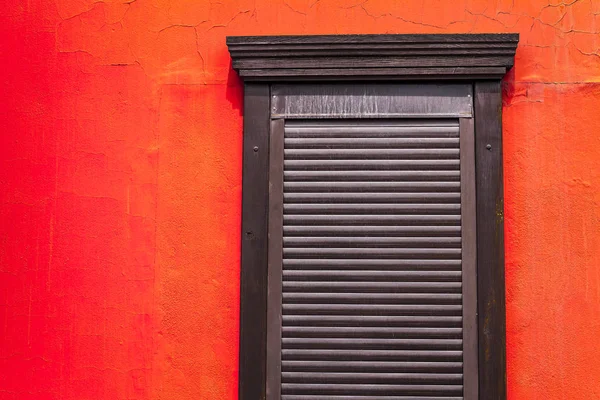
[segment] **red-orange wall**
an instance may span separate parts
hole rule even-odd
[[[600,400],[600,0],[402,0],[2,0],[0,10],[0,399],[130,400],[135,399],[224,400],[237,398],[239,255],[242,123],[241,84],[230,67],[225,35],[293,34],[512,32],[522,34],[514,68],[505,81],[504,110],[508,392],[510,400],[561,399]]]

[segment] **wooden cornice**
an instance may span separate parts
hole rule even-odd
[[[233,61],[233,67],[245,81],[379,80],[438,80],[442,79],[465,80],[501,79],[514,62],[514,56],[519,38],[519,34],[400,34],[386,35],[328,35],[286,36],[229,36],[226,41]]]

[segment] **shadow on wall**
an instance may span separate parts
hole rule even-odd
[[[230,60],[229,67],[229,71],[227,79],[226,99],[229,101],[233,109],[238,110],[240,118],[243,114],[243,84],[241,80],[238,75],[232,67],[232,64]]]

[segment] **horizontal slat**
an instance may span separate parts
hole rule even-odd
[[[282,372],[282,381],[289,382],[308,381],[318,383],[322,382],[355,383],[393,383],[397,384],[416,383],[439,384],[462,384],[463,374],[425,373],[335,373],[313,372]]]
[[[384,315],[388,316],[399,315],[411,316],[412,315],[440,315],[461,316],[462,310],[462,305],[435,305],[429,304],[415,305],[365,304],[292,304],[284,302],[282,307],[284,312],[288,315],[349,315],[353,314],[365,316],[368,315]]]
[[[433,292],[438,292],[441,290],[446,290],[451,291],[455,289],[460,289],[461,285],[460,282],[376,282],[362,281],[358,282],[346,281],[348,282],[338,281],[298,281],[286,280],[283,284],[283,289],[300,289],[312,291],[321,288],[328,288],[332,291],[337,289],[358,290],[366,290],[371,289],[376,291],[383,292],[391,290],[396,291],[402,291],[415,290],[419,292],[430,290]]]
[[[283,283],[283,288],[289,291],[293,290],[306,291],[317,291],[320,289],[328,288],[331,292],[350,291],[387,292],[398,292],[402,291],[407,292],[413,290],[417,293],[422,292],[427,292],[438,293],[444,291],[451,293],[461,288],[461,282],[394,282],[362,281],[358,282],[350,281],[299,281],[285,280]]]
[[[463,397],[447,396],[417,396],[387,395],[383,396],[379,395],[309,395],[305,394],[299,395],[291,395],[283,394],[280,400],[463,400]]]
[[[337,349],[333,350],[329,349],[282,349],[282,360],[286,360],[290,359],[297,360],[308,360],[312,359],[323,360],[373,360],[416,361],[420,360],[424,361],[428,360],[433,361],[458,361],[462,360],[462,351],[446,350],[353,350]]]
[[[430,327],[457,327],[461,326],[462,318],[457,316],[379,316],[367,315],[363,316],[349,315],[340,316],[338,315],[283,315],[282,320],[284,325],[326,326],[396,326],[419,327],[429,326]]]
[[[286,121],[285,130],[291,130],[298,129],[300,130],[325,129],[329,130],[337,127],[345,129],[347,128],[366,129],[368,130],[380,128],[388,128],[401,129],[405,127],[413,128],[420,127],[428,129],[438,127],[454,127],[458,128],[459,125],[457,120],[452,118],[444,119],[428,119],[430,118],[420,119],[415,118],[413,119],[377,120],[370,119],[358,121],[331,119],[322,121],[298,120],[290,120]],[[273,90],[285,90],[290,89],[287,87],[279,86]],[[298,90],[305,86],[295,88]]]
[[[425,170],[429,171],[436,170],[459,170],[460,159],[446,159],[438,160],[434,159],[428,160],[415,160],[417,159],[405,160],[384,159],[376,160],[367,159],[357,160],[348,160],[338,159],[336,160],[326,159],[320,160],[288,160],[284,161],[284,167],[286,171],[297,170]]]
[[[346,338],[395,338],[400,337],[406,339],[440,338],[453,339],[460,339],[462,336],[462,328],[450,328],[446,327],[442,329],[438,328],[408,327],[340,327],[314,326],[284,326],[282,330],[283,337],[290,337],[299,338],[304,337],[333,338],[337,337]]]
[[[375,303],[380,304],[461,304],[461,295],[454,293],[331,293],[327,292],[315,293],[310,293],[302,292],[298,293],[290,292],[285,292],[283,295],[283,301],[289,303],[293,302],[297,304],[313,303],[318,304],[320,303],[331,304],[343,303],[348,304],[360,304],[364,303],[369,304]]]
[[[311,259],[284,258],[283,263],[286,270],[369,270],[392,271],[461,271],[461,259],[384,259],[380,258],[376,259],[371,259],[367,258],[361,259],[337,259],[333,258]]]
[[[458,373],[462,372],[462,361],[442,361],[434,362],[428,361],[426,362],[420,361],[347,361],[325,360],[282,360],[282,370],[287,371],[328,371],[351,372],[377,371],[384,372],[431,372]]]
[[[454,281],[460,281],[461,277],[461,271],[400,271],[354,270],[286,270],[282,271],[284,279],[303,280],[317,281],[321,280],[350,281],[354,280],[361,281],[369,280],[374,281],[382,280],[391,281]]]
[[[429,192],[421,193],[389,193],[371,192],[361,193],[348,192],[344,193],[284,193],[284,202],[295,203],[355,203],[359,202],[380,203],[410,203],[414,202],[425,203],[460,203],[460,193],[456,192],[440,193],[433,193]]]
[[[287,236],[282,239],[285,246],[296,247],[314,246],[316,248],[332,246],[343,247],[343,246],[360,247],[392,247],[396,248],[409,247],[459,248],[461,244],[461,237],[359,237],[305,237],[295,236],[287,237]]]
[[[286,193],[308,192],[318,192],[322,193],[333,192],[394,192],[398,193],[411,192],[458,192],[460,188],[460,182],[446,181],[447,182],[429,181],[399,181],[393,182],[371,181],[348,181],[344,182],[338,181],[326,181],[322,182],[306,181],[293,181],[284,183],[284,188]]]
[[[462,385],[436,385],[414,384],[410,385],[390,384],[340,384],[286,383],[282,383],[281,387],[283,394],[376,394],[401,394],[406,395],[433,394],[442,393],[446,395],[450,394],[459,395],[462,393]]]
[[[351,225],[355,224],[362,225],[380,225],[384,224],[399,225],[432,225],[430,224],[460,226],[460,215],[431,215],[415,214],[401,215],[395,214],[376,215],[372,213],[368,214],[362,215],[330,215],[322,214],[300,215],[284,215],[284,225],[302,225],[306,224],[317,225]]]
[[[381,149],[402,147],[405,148],[459,148],[459,138],[441,138],[437,137],[429,138],[408,138],[404,137],[400,138],[375,138],[363,137],[341,138],[324,138],[320,137],[316,138],[289,138],[285,137],[284,146],[286,149],[303,148],[307,149],[316,148],[338,149],[339,148],[377,148]]]
[[[379,159],[391,158],[402,159],[454,159],[459,157],[459,149],[435,148],[437,149],[284,149],[284,157],[287,159],[320,159],[325,158],[358,159],[372,158]]]
[[[440,181],[444,180],[449,181],[457,181],[461,178],[459,171],[449,170],[434,170],[430,171],[416,170],[351,170],[345,171],[323,169],[325,170],[288,170],[284,171],[284,179],[287,181],[354,181],[361,180],[398,181]]]
[[[298,121],[286,121],[285,136],[291,138],[309,138],[313,137],[322,138],[340,138],[357,136],[370,137],[382,137],[386,138],[397,137],[459,137],[459,128],[458,123],[441,120],[437,121],[428,121],[427,126],[412,124],[395,123],[392,125],[383,121],[377,121],[376,125],[367,120],[363,121],[359,124],[351,125],[347,123],[337,123],[334,121],[323,121],[318,124],[307,124],[301,121],[301,125],[294,124]]]
[[[461,249],[447,248],[315,248],[301,248],[285,247],[283,250],[284,257],[293,258],[370,258],[374,257],[385,258],[414,258],[425,259],[429,258],[434,259],[460,259],[461,253]]]
[[[460,204],[419,204],[415,203],[405,204],[386,204],[376,203],[352,204],[336,203],[320,204],[286,203],[284,206],[284,213],[338,213],[338,214],[350,212],[361,213],[367,213],[371,214],[376,212],[383,213],[427,213],[427,212],[440,214],[455,214],[460,212]]]
[[[334,225],[316,226],[284,225],[283,230],[284,235],[289,236],[298,236],[302,235],[319,236],[327,236],[331,235],[342,236],[354,236],[352,237],[379,235],[388,236],[404,235],[419,236],[460,236],[461,230],[460,226],[402,226],[352,225]]]
[[[461,351],[462,339],[381,339],[359,338],[282,338],[282,346],[287,349],[343,349],[366,350],[386,349],[393,350],[457,350]]]

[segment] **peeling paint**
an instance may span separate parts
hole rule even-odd
[[[0,151],[0,400],[8,399],[170,399],[235,399],[237,395],[240,206],[241,200],[241,88],[225,46],[226,35],[370,33],[520,32],[515,68],[507,75],[503,87],[505,214],[506,241],[508,399],[600,399],[600,297],[600,136],[600,2],[595,0],[442,0],[411,0],[399,2],[380,0],[7,0],[0,7],[0,54],[4,55]]]

